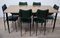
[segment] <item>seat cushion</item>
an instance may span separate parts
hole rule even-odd
[[[48,15],[52,15],[54,13],[48,13]]]
[[[47,19],[54,19],[54,17],[52,15],[48,15]]]
[[[21,18],[22,23],[23,22],[27,22],[27,23],[31,22],[31,18]]]
[[[38,23],[42,23],[46,21],[45,19],[39,18],[41,19],[35,18],[33,20]]]
[[[12,18],[12,16],[8,16],[8,21],[16,21],[18,18],[19,17],[15,15],[14,14]],[[6,20],[7,20],[7,19],[6,18]]]
[[[13,15],[19,15],[19,13],[10,13]]]

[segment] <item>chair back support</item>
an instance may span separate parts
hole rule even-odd
[[[53,7],[54,9],[58,10],[59,8],[60,7],[55,4]]]
[[[40,19],[46,19],[49,11],[48,9],[46,10],[39,10],[38,8],[37,13],[37,18]]]
[[[28,5],[27,2],[19,2],[19,5]]]
[[[5,3],[2,7],[3,13],[7,8],[6,4]]]
[[[31,9],[27,10],[24,10],[20,9],[19,14],[20,17],[25,18],[30,18],[32,14],[32,10]]]
[[[41,3],[39,2],[33,2],[33,6],[41,6]]]

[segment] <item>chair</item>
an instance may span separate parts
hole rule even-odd
[[[49,13],[47,19],[48,19],[52,20],[51,25],[53,21],[55,17],[54,18],[53,13]],[[54,9],[58,10],[59,8],[60,7],[55,4],[53,7]]]
[[[8,31],[10,34],[9,22],[9,21],[16,21],[18,18],[17,16],[8,16],[7,12],[6,15],[6,20],[5,17],[5,13],[4,12],[7,8],[6,4],[5,3],[2,7],[3,13],[4,25],[6,30],[5,19],[7,22]],[[15,27],[17,32],[17,29],[16,22],[15,22]]]
[[[24,5],[22,6],[27,5],[28,5],[27,2],[19,2],[19,5]]]
[[[27,7],[27,2],[19,2],[19,5],[23,6],[21,5],[25,6],[26,5]],[[13,15],[17,15],[18,17],[19,13],[10,13]]]
[[[30,23],[30,37],[31,35],[31,22],[32,10],[31,9],[27,10],[24,10],[20,9],[19,14],[21,26],[21,37],[22,35],[22,25],[23,21],[25,23]]]
[[[49,10],[40,10],[38,9],[36,13],[36,15],[37,17],[33,19],[36,24],[36,37],[37,35],[38,27],[38,23],[42,23],[40,24],[44,23],[44,34],[45,36],[46,26],[46,20]]]
[[[33,6],[41,6],[41,2],[33,2]],[[36,16],[36,13],[33,13],[33,20]],[[34,29],[34,24],[33,27]]]

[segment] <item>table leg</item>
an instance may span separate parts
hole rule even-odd
[[[6,18],[7,22],[8,32],[10,33],[9,23],[8,18],[8,13],[6,13]]]
[[[57,18],[57,14],[59,13],[56,13],[54,21],[52,33],[54,31],[56,22]]]

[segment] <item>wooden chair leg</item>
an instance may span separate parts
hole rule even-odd
[[[36,37],[37,35],[38,27],[38,23],[36,23]]]

